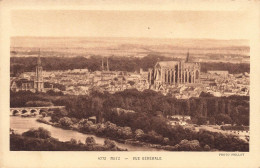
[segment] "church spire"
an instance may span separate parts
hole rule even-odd
[[[37,61],[37,66],[41,66],[40,51],[40,50],[39,48]]]
[[[36,72],[36,74],[34,82],[34,87],[37,92],[42,92],[44,89],[43,72],[43,69],[41,65],[40,53],[40,49],[39,49],[37,61]]]
[[[189,62],[189,51],[188,49],[187,56],[185,62]]]

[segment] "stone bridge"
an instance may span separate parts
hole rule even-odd
[[[44,107],[22,107],[10,108],[10,115],[16,116],[15,115],[29,114],[32,115],[30,114],[37,115],[42,113],[43,112],[53,111],[51,110],[55,109],[63,109],[66,107],[64,106],[48,106]]]

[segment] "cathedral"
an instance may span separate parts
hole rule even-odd
[[[35,75],[33,79],[28,79],[22,78],[16,79],[12,81],[11,82],[11,86],[10,88],[11,90],[16,92],[21,91],[41,92],[44,92],[44,86],[43,73],[43,69],[41,63],[40,55],[38,55],[37,62],[36,70]]]
[[[154,68],[150,69],[149,68],[148,79],[150,87],[150,88],[157,89],[159,89],[161,86],[185,84],[198,83],[200,78],[200,65],[199,63],[189,62],[189,53],[188,51],[186,61],[160,61],[155,64]]]

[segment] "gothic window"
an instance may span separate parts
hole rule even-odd
[[[164,82],[166,82],[167,76],[166,70],[164,73],[165,79],[164,77]]]
[[[187,82],[191,83],[191,82],[192,78],[191,80],[192,77],[190,72],[188,72],[189,77],[189,81]]]
[[[184,77],[185,81],[184,81],[186,84],[187,80],[187,72],[186,69],[184,74],[185,76]]]

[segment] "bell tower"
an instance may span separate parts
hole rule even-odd
[[[39,52],[37,60],[36,72],[34,84],[34,89],[35,87],[36,92],[43,92],[44,90],[43,74],[42,73],[43,69],[41,64],[40,51]]]

